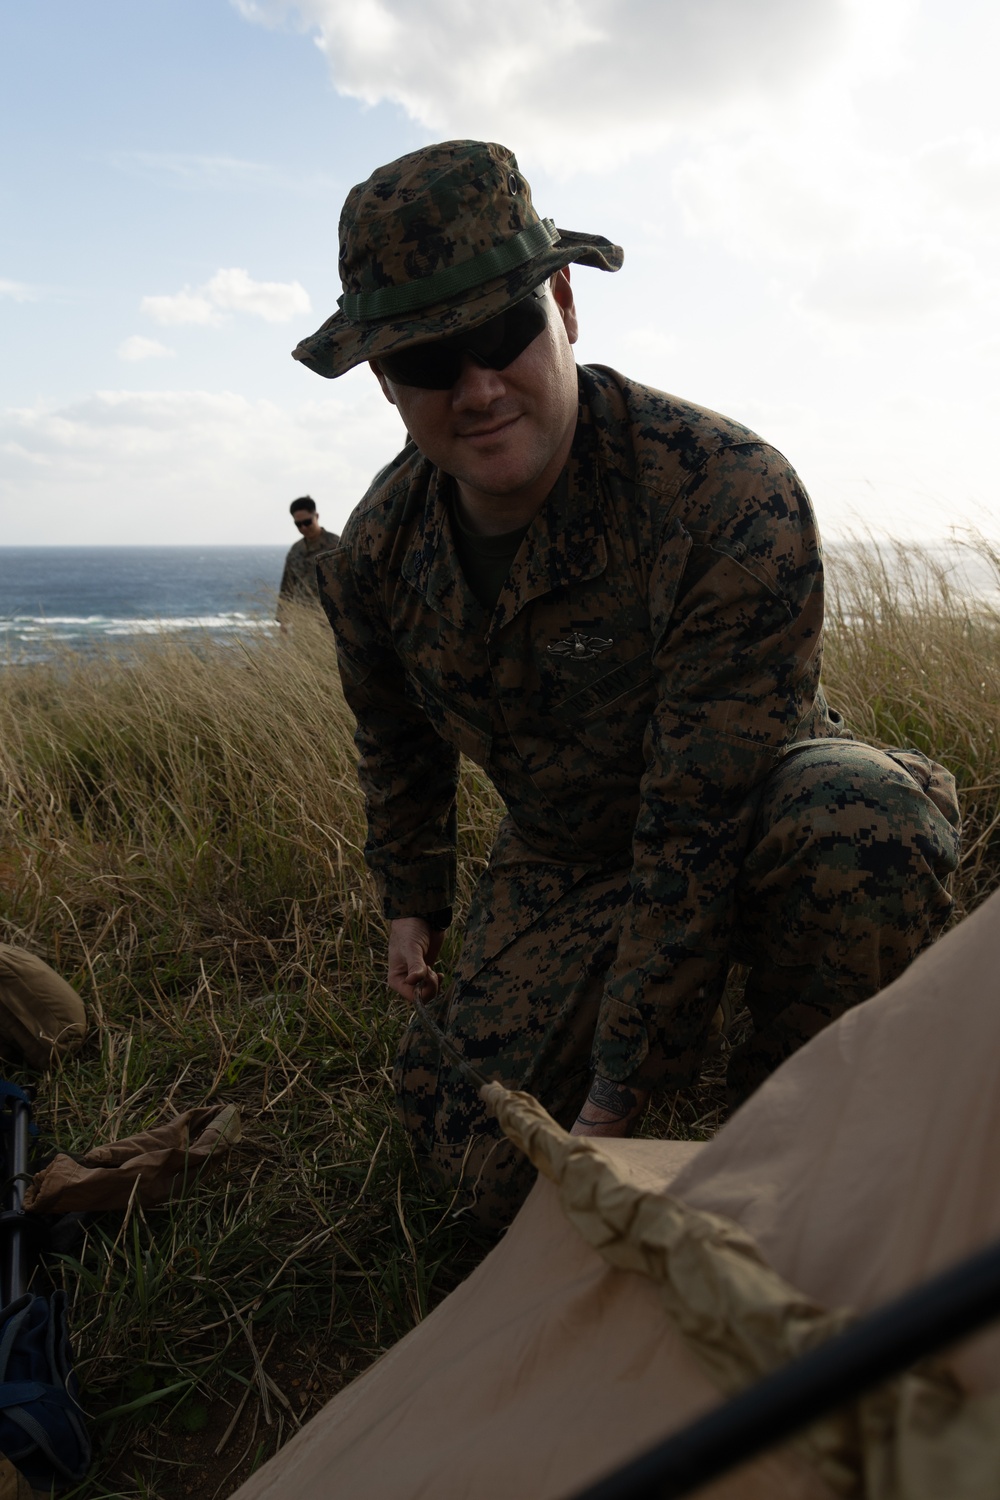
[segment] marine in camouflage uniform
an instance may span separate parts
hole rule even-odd
[[[279,587],[277,616],[280,622],[288,613],[283,606],[289,603],[318,603],[320,594],[316,568],[318,558],[322,553],[334,550],[339,544],[339,536],[319,525],[315,503],[309,495],[292,502],[289,509],[294,521],[299,524],[297,517],[308,517],[315,534],[306,533],[288,550]]]
[[[390,922],[420,916],[435,930],[448,922],[455,888],[456,788],[461,753],[484,768],[508,810],[472,904],[454,983],[434,1003],[444,1030],[479,1071],[532,1093],[578,1133],[621,1133],[636,1117],[601,1104],[682,1087],[694,1080],[731,962],[750,964],[746,996],[755,1031],[730,1059],[730,1092],[740,1099],[809,1035],[895,977],[939,931],[952,905],[945,884],[958,858],[958,817],[951,775],[921,755],[852,742],[819,688],[823,599],[821,551],[808,498],[785,458],[741,425],[597,367],[580,367],[569,457],[527,525],[494,604],[460,566],[462,485],[410,442],[350,517],[339,550],[320,564],[323,601],[336,633],[344,691],[358,721],[356,740],[370,823],[366,851]],[[514,158],[501,147],[458,141],[405,156],[353,191],[342,218],[342,308],[295,355],[326,376],[431,339],[465,337],[572,260],[617,270],[622,252],[605,241],[540,225]],[[485,1118],[475,1091],[418,1022],[409,1025],[396,1064],[398,1104],[426,1168],[448,1187],[467,1180],[482,1220],[502,1225],[524,1197],[532,1171]]]

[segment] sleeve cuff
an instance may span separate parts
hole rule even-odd
[[[424,912],[415,914],[425,921],[432,930],[439,931],[444,931],[450,926],[453,914],[451,906],[428,913]]]

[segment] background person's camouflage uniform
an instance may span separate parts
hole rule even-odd
[[[281,618],[281,605],[285,602],[311,603],[319,601],[319,587],[316,568],[317,560],[321,553],[334,550],[339,544],[339,536],[321,527],[321,536],[311,545],[302,537],[291,546],[286,557],[279,589],[278,614]]]
[[[942,883],[957,864],[957,814],[952,777],[918,755],[889,755],[845,739],[819,688],[823,567],[809,502],[788,462],[742,426],[599,369],[580,369],[580,414],[568,469],[530,527],[491,618],[472,595],[455,557],[448,503],[451,481],[409,447],[347,522],[340,550],[321,564],[324,603],[336,632],[344,690],[358,720],[359,770],[370,816],[366,854],[391,919],[450,907],[455,883],[455,791],[460,751],[485,768],[509,810],[473,905],[454,986],[438,1004],[448,1032],[479,1070],[534,1093],[566,1124],[576,1116],[593,1074],[659,1091],[690,1083],[732,959],[752,964],[747,996],[758,1029],[729,1074],[738,1096],[834,1016],[891,980],[939,930],[952,904]],[[510,1217],[531,1176],[499,1140],[472,1091],[418,1025],[409,1030],[396,1068],[400,1107],[418,1145],[445,1179],[481,1176],[479,1212],[495,1223]]]

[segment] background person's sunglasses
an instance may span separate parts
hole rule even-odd
[[[548,306],[544,283],[525,298],[482,325],[462,334],[412,346],[378,357],[378,365],[387,379],[393,383],[435,390],[449,390],[459,379],[464,356],[468,354],[490,369],[501,370],[511,364],[546,327],[548,320]]]
[[[294,521],[295,526],[304,529],[310,527],[316,518],[312,515],[305,519],[299,519]]]

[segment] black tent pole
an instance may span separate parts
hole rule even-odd
[[[26,1291],[24,1203],[28,1173],[30,1106],[26,1100],[12,1096],[7,1099],[4,1112],[5,1183],[4,1187],[2,1263],[0,1267],[0,1305],[7,1307]]]
[[[574,1496],[572,1500],[678,1500],[797,1432],[916,1362],[944,1348],[1000,1316],[1000,1245],[993,1245],[899,1297],[799,1359],[789,1363],[613,1473]]]
[[[23,1101],[14,1100],[12,1104],[12,1143],[11,1210],[18,1215],[24,1215],[24,1201],[28,1176],[28,1165],[30,1106]],[[16,1221],[12,1226],[9,1240],[10,1270],[10,1301],[15,1300],[24,1294],[26,1287],[24,1230]]]

